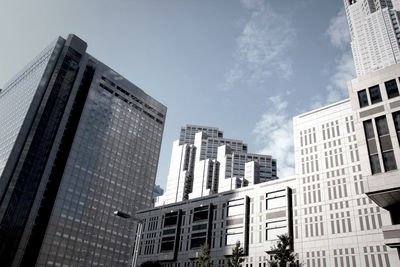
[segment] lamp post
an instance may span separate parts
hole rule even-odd
[[[139,250],[139,245],[142,231],[143,227],[143,220],[133,217],[130,215],[121,211],[117,210],[116,210],[112,213],[116,216],[120,217],[124,219],[131,219],[129,220],[138,222],[138,230],[136,236],[135,244],[134,246],[134,250],[131,267],[136,267],[138,254]]]

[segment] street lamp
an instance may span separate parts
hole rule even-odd
[[[138,222],[138,229],[137,233],[134,248],[134,250],[131,267],[136,267],[138,254],[139,250],[139,245],[142,231],[143,227],[143,220],[133,217],[130,215],[121,211],[117,210],[116,210],[112,213],[116,216],[120,217],[124,219],[131,219],[129,220]]]

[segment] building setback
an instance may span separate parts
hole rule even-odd
[[[87,44],[75,35],[69,35],[66,40],[60,37],[48,47],[9,82],[4,87],[0,94],[0,198],[0,260],[2,266],[125,266],[131,261],[133,244],[132,219],[114,216],[114,210],[129,216],[137,211],[150,206],[153,191],[166,112],[165,107],[120,75],[90,55],[86,53]]]
[[[224,138],[223,133],[219,128],[194,125],[188,125],[181,128],[180,138],[173,143],[170,166],[166,190],[164,195],[158,198],[155,206],[178,202],[199,197],[223,192],[249,185],[269,181],[277,178],[276,169],[276,160],[269,155],[252,154],[247,152],[247,145],[243,141]]]

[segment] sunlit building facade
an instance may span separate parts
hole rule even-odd
[[[157,199],[156,205],[162,205],[227,191],[249,185],[256,184],[272,180],[277,178],[276,170],[277,166],[276,160],[269,155],[252,154],[247,152],[247,145],[240,140],[228,139],[223,137],[223,132],[217,128],[193,125],[188,125],[181,128],[180,138],[173,143],[170,166],[166,190],[163,196]]]

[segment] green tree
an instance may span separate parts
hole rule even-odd
[[[139,266],[142,267],[162,267],[161,263],[158,261],[147,261],[143,263]]]
[[[277,241],[277,245],[272,247],[270,251],[267,251],[268,254],[272,255],[273,260],[269,260],[269,265],[272,267],[286,267],[288,262],[289,264],[290,262],[290,266],[301,266],[295,261],[297,260],[296,256],[290,248],[291,238],[288,234],[283,234],[285,235],[279,235],[277,236],[279,240]]]
[[[235,246],[232,250],[232,255],[229,260],[228,262],[228,266],[231,267],[241,267],[244,260],[243,255],[244,257],[244,252],[242,247],[240,247],[240,241],[238,241]]]
[[[212,266],[211,261],[210,250],[207,242],[200,247],[200,253],[199,257],[195,260],[195,267],[210,267]]]

